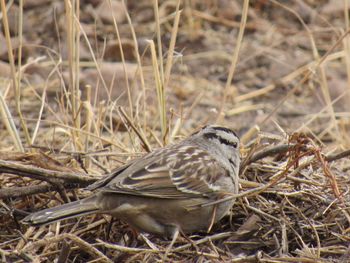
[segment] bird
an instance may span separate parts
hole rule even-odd
[[[30,214],[23,219],[22,223],[36,226],[95,213],[100,214],[109,214],[129,224],[136,230],[165,237],[176,238],[179,233],[191,233],[203,230],[209,230],[213,224],[217,222],[227,214],[236,201],[234,196],[239,190],[239,168],[240,164],[239,143],[239,138],[233,130],[222,126],[206,125],[181,141],[155,150],[116,169],[87,188],[95,193],[83,199]]]

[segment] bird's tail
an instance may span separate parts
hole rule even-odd
[[[95,213],[99,210],[96,204],[96,196],[92,196],[87,198],[59,206],[58,207],[50,208],[37,212],[31,214],[25,217],[22,221],[23,223],[33,225],[42,225],[47,224],[64,219],[72,218],[93,213]]]

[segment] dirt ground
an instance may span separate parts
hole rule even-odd
[[[142,233],[138,234],[125,223],[106,216],[90,216],[36,228],[23,225],[20,221],[26,214],[87,196],[86,186],[110,171],[145,152],[144,139],[154,149],[179,140],[206,124],[216,123],[236,130],[242,141],[241,153],[242,161],[240,191],[248,193],[237,200],[229,215],[214,226],[210,233],[200,232],[178,240],[165,261],[177,262],[350,262],[350,200],[349,196],[350,168],[350,52],[349,2],[337,0],[250,0],[247,13],[243,7],[248,1],[229,0],[179,1],[57,0],[27,0],[6,2],[2,0],[0,43],[0,173],[0,262],[161,262],[170,240]]]

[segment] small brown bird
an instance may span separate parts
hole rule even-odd
[[[88,189],[97,191],[93,195],[84,199],[34,213],[24,218],[23,222],[34,225],[46,224],[64,219],[95,213],[103,213],[112,215],[128,223],[138,230],[163,236],[174,237],[181,231],[187,233],[209,228],[226,214],[234,203],[234,199],[227,200],[228,196],[238,193],[238,175],[240,163],[239,150],[239,139],[235,133],[228,128],[216,126],[207,126],[180,142],[154,151],[119,168],[104,178],[91,185]],[[216,201],[226,198],[222,203]]]

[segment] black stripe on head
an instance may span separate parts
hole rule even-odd
[[[213,129],[219,131],[223,131],[227,133],[235,135],[237,137],[238,137],[236,133],[232,130],[228,128],[224,127],[219,127],[221,126],[215,127],[214,125]]]
[[[215,133],[204,133],[204,137],[206,137],[208,139],[219,139],[219,136]]]
[[[233,143],[227,140],[226,139],[219,136],[217,135],[219,134],[213,133],[205,133],[204,136],[205,137],[208,139],[216,139],[220,141],[220,143],[230,146],[234,147],[235,148],[237,147],[237,143]]]

